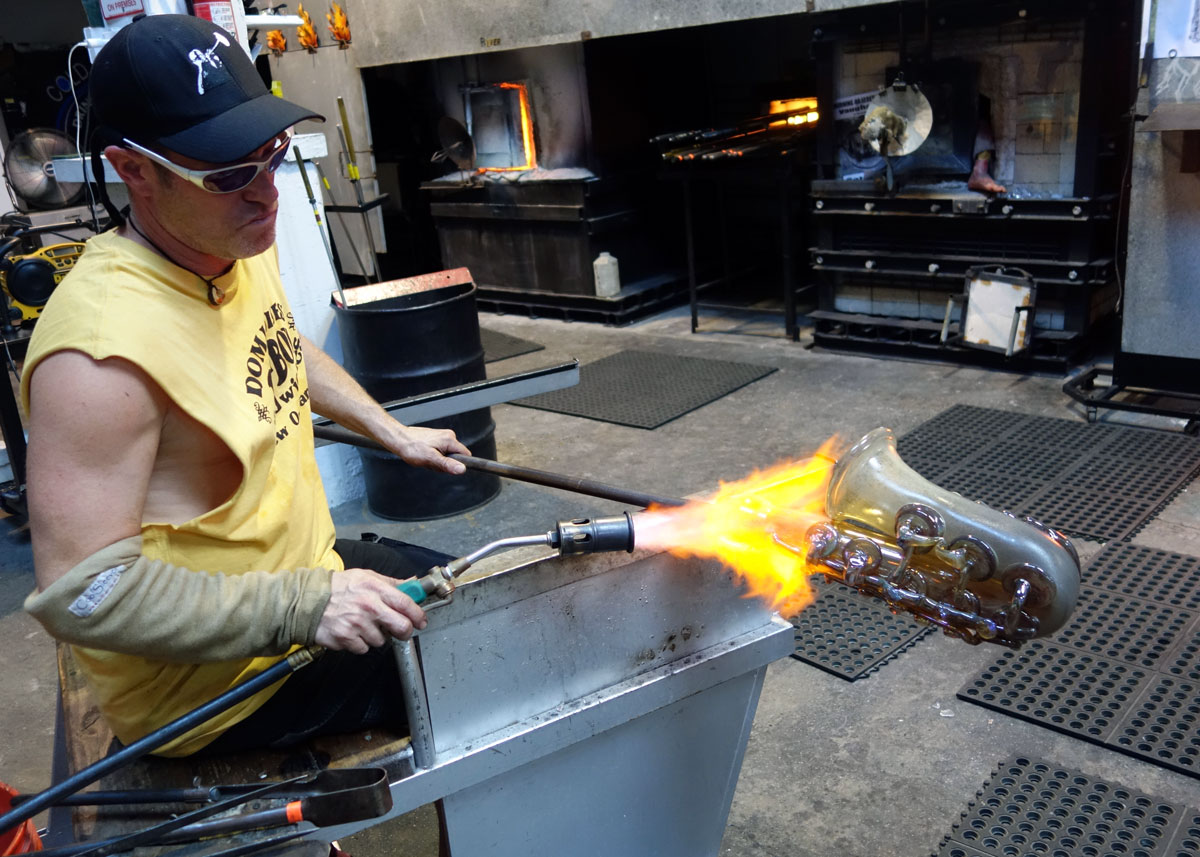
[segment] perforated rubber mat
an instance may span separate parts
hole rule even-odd
[[[941,486],[998,508],[1028,515],[1065,532],[1099,541],[1119,540],[1134,534],[1200,471],[1200,438],[1148,429],[1089,424],[957,404],[898,440],[900,456],[922,475]]]
[[[813,582],[816,601],[791,620],[795,630],[795,647],[794,657],[833,674],[851,681],[865,677],[929,632],[931,628],[908,616],[893,615],[880,601],[860,595],[842,584]]]
[[[980,789],[939,847],[935,857],[998,857],[1043,855],[1050,857],[1195,857],[1200,851],[1200,817],[1196,810],[1031,757],[1014,756],[1006,760]]]
[[[485,362],[494,362],[527,353],[542,350],[546,347],[540,344],[486,328],[480,327],[481,339],[485,354]]]
[[[775,371],[774,367],[639,351],[624,351],[580,367],[580,383],[572,387],[519,400],[513,404],[640,428],[653,429],[730,393]]]
[[[1016,651],[1007,651],[959,691],[958,697],[1200,778],[1200,559],[1125,543],[1113,543],[1095,557],[1084,572],[1080,599],[1069,623],[1049,639],[1032,641]]]

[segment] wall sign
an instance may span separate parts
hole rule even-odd
[[[144,0],[100,0],[100,11],[106,23],[145,12]]]
[[[194,2],[194,14],[198,17],[206,19],[228,31],[236,34],[237,26],[233,5],[229,0],[217,0],[217,2]]]

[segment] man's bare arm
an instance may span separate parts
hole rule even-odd
[[[468,450],[450,430],[405,426],[391,416],[336,362],[305,337],[301,337],[303,354],[308,378],[312,407],[315,412],[359,433],[372,437],[410,464],[455,474],[465,473],[465,465],[446,456],[452,453],[470,454]]]
[[[37,585],[41,592],[109,547],[140,536],[147,499],[171,402],[164,392],[141,369],[121,359],[95,360],[77,351],[64,351],[49,355],[37,366],[30,381],[28,491]],[[329,599],[306,600],[322,611],[311,640],[331,648],[362,652],[385,641],[385,634],[405,638],[425,623],[423,611],[395,589],[395,581],[366,569],[350,569],[333,575]],[[164,587],[174,597],[153,599],[167,612],[163,617],[129,616],[127,622],[166,626],[170,621],[186,619],[188,606],[179,595],[183,589],[214,583],[208,574],[222,569],[191,570],[174,566],[145,576],[147,583],[162,586],[161,576],[170,575],[176,584]],[[191,606],[214,614],[222,600],[229,601],[229,618],[248,596],[224,599],[217,593],[206,596],[206,603]],[[83,577],[62,595],[67,605],[89,584],[89,578]],[[128,651],[120,642],[89,637],[83,644]],[[169,639],[144,654],[169,658]],[[243,588],[255,583],[248,577],[234,582]],[[204,647],[199,644],[185,653],[188,658]],[[129,623],[116,622],[117,637]],[[135,556],[120,558],[134,568]],[[236,628],[226,628],[227,635],[236,636]],[[100,637],[111,632],[101,627]]]
[[[48,356],[37,366],[30,384],[30,405],[28,463],[28,497],[37,584],[43,590],[78,563],[108,545],[140,533],[144,508],[167,408],[167,397],[134,365],[119,359],[96,361],[77,351],[63,351]]]

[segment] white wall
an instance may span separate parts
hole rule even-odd
[[[587,39],[656,31],[753,18],[809,12],[820,12],[873,4],[882,5],[889,0],[691,0],[682,3],[671,0],[459,0],[434,4],[423,0],[344,0],[341,4],[348,16],[360,67],[583,41]]]
[[[324,247],[317,222],[305,191],[297,162],[291,155],[275,176],[280,202],[277,231],[281,279],[294,315],[298,330],[338,362],[342,364],[342,348],[330,299],[337,286],[337,280]],[[335,506],[363,496],[360,458],[355,448],[332,443],[317,450],[317,459],[329,504]],[[295,136],[294,143],[306,159],[324,157],[328,154],[327,138],[321,134],[303,134]],[[307,164],[310,182],[317,182],[311,166]],[[326,215],[318,198],[322,221]]]

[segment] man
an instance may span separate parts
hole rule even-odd
[[[967,182],[967,189],[990,195],[1005,194],[1007,189],[992,177],[991,170],[996,157],[996,145],[993,127],[991,120],[990,99],[981,95],[979,99],[979,113],[972,153],[972,170]]]
[[[317,643],[334,653],[159,749],[166,756],[263,744],[281,746],[313,735],[362,727],[403,716],[387,642],[425,626],[424,614],[379,568],[404,577],[429,567],[384,555],[363,569],[354,543],[337,543],[313,454],[312,410],[375,438],[409,463],[460,474],[464,467],[446,455],[468,451],[449,431],[404,427],[388,416],[340,367],[296,331],[279,279],[274,243],[277,200],[273,174],[287,152],[292,124],[321,116],[269,94],[237,40],[216,26],[191,16],[157,15],[136,20],[118,32],[98,55],[90,80],[96,141],[129,190],[130,210],[121,227],[96,237],[51,299],[30,343],[21,391],[29,413],[28,491],[37,585],[25,606],[53,635],[74,645],[74,653],[116,735],[127,744],[264,669],[298,645]]]

